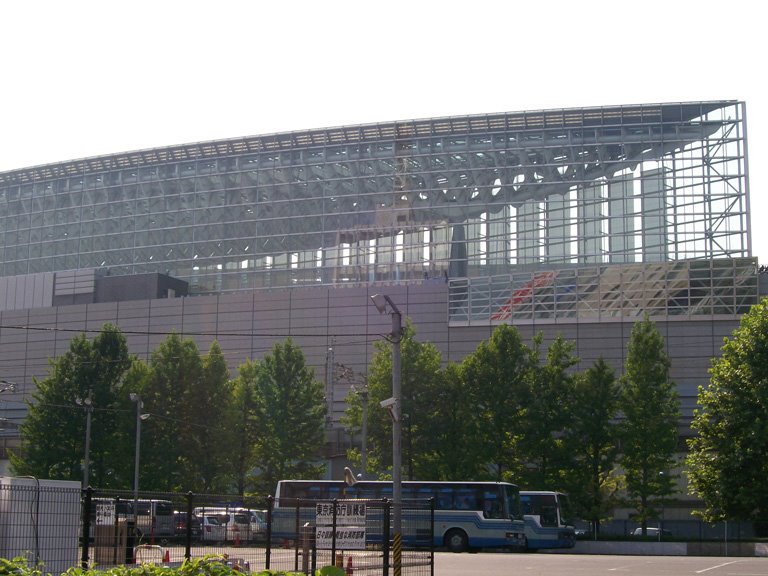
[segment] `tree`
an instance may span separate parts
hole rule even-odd
[[[530,400],[527,408],[521,444],[526,459],[522,483],[532,488],[536,487],[554,490],[562,489],[567,476],[564,469],[568,456],[564,448],[563,436],[562,432],[571,420],[570,411],[573,405],[574,389],[573,376],[568,370],[579,361],[573,354],[575,344],[558,335],[548,348],[545,363],[541,364],[539,359],[542,337],[539,333],[535,338],[531,356],[529,384],[531,388]]]
[[[306,364],[303,353],[289,337],[284,343],[277,343],[261,363],[258,372],[254,415],[257,423],[259,440],[255,448],[257,461],[260,467],[255,479],[257,490],[262,493],[273,493],[278,480],[288,478],[317,478],[322,472],[324,465],[320,463],[324,444],[325,420],[326,409],[323,384],[315,378],[312,370]]]
[[[721,356],[713,362],[709,387],[699,387],[698,406],[691,426],[698,434],[688,442],[690,450],[687,461],[691,492],[700,496],[704,503],[703,518],[711,522],[728,519],[750,520],[756,523],[756,530],[762,534],[768,532],[765,520],[768,514],[768,368],[768,300],[763,300],[742,317],[739,328],[724,343]]]
[[[232,474],[238,495],[244,495],[246,491],[253,488],[249,482],[249,476],[256,467],[258,462],[256,450],[259,440],[259,430],[256,416],[257,398],[257,385],[261,363],[249,360],[239,367],[238,374],[233,383],[233,414],[232,423],[237,432],[232,442],[231,459]]]
[[[231,487],[231,470],[229,447],[233,445],[240,431],[233,423],[233,409],[232,386],[229,380],[229,371],[221,348],[218,342],[214,340],[207,355],[202,358],[202,374],[200,380],[192,382],[189,411],[192,421],[206,424],[206,426],[193,426],[189,428],[189,457],[187,469],[191,476],[200,479],[199,490],[207,492],[216,491],[228,491]]]
[[[197,346],[192,339],[183,340],[178,333],[172,332],[151,354],[147,377],[138,390],[144,405],[143,411],[149,415],[149,420],[142,425],[141,446],[140,487],[146,490],[168,491],[175,490],[196,490],[202,485],[199,478],[189,476],[186,471],[189,428],[197,426],[205,426],[208,420],[201,422],[193,420],[189,409],[193,384],[202,375],[202,363]]]
[[[468,400],[468,393],[460,365],[449,363],[434,382],[432,389],[427,395],[431,400],[428,411],[422,414],[423,426],[428,433],[425,437],[425,450],[420,456],[420,473],[422,478],[432,480],[453,480],[458,481],[486,477],[487,473],[486,463],[480,458],[480,452],[475,449],[480,426],[477,411]]]
[[[599,532],[599,522],[608,516],[617,503],[617,494],[622,484],[614,471],[618,453],[618,439],[617,428],[613,422],[617,413],[619,389],[614,370],[601,357],[588,369],[576,377],[574,393],[570,415],[570,423],[566,426],[565,443],[573,459],[568,481],[565,485],[578,516],[591,522],[595,533]]]
[[[656,511],[652,506],[654,497],[668,496],[672,490],[672,478],[667,472],[673,464],[678,438],[679,403],[674,384],[669,377],[670,362],[664,348],[664,342],[654,323],[647,318],[634,324],[630,337],[624,375],[621,379],[620,410],[623,414],[623,421],[621,425],[622,455],[621,462],[625,472],[627,493],[637,510],[637,517],[645,534],[648,519],[656,517]]]
[[[524,466],[520,449],[520,444],[525,430],[524,421],[531,397],[530,378],[532,355],[528,347],[524,345],[517,328],[507,325],[500,325],[494,331],[488,341],[482,342],[472,354],[462,362],[464,378],[468,388],[468,400],[477,411],[479,419],[479,430],[476,442],[478,456],[494,467],[493,478],[500,481],[510,476],[519,477]]]
[[[202,357],[196,343],[190,338],[183,339],[175,332],[169,335],[151,355],[149,372],[137,391],[141,396],[149,419],[142,428],[141,469],[141,488],[148,490],[189,490],[202,492],[227,489],[224,461],[227,456],[224,449],[229,443],[228,433],[231,428],[231,390],[228,383],[228,372],[218,343],[214,342],[207,356]]]
[[[433,402],[431,391],[435,389],[435,383],[440,377],[441,355],[432,343],[417,342],[412,322],[408,319],[405,324],[400,342],[401,360],[401,403],[402,425],[401,444],[403,459],[404,479],[425,478],[431,473],[431,465],[422,460],[429,453],[432,431],[427,416]],[[388,411],[380,407],[380,402],[392,396],[392,346],[389,342],[379,341],[374,344],[376,351],[369,366],[368,383],[369,402],[368,435],[368,473],[372,476],[391,477],[392,459],[392,421]],[[347,412],[348,426],[353,430],[359,428],[359,396],[353,395],[349,399],[353,402]]]
[[[124,336],[120,330],[111,324],[105,324],[100,333],[91,342],[82,334],[73,338],[68,351],[50,362],[50,374],[40,381],[35,380],[36,387],[29,405],[29,414],[21,428],[22,443],[20,452],[9,455],[14,473],[45,478],[82,481],[85,456],[86,400],[90,401],[92,409],[91,416],[89,485],[106,488],[125,488],[130,486],[131,469],[121,456],[125,451],[127,439],[123,428],[114,424],[122,406],[122,379],[132,363]]]

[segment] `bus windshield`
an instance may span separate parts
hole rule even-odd
[[[575,528],[573,527],[567,495],[559,492],[549,491],[521,491],[519,496],[524,520],[527,544],[529,549],[561,548],[572,548],[575,543]]]

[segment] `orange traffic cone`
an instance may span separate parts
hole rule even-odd
[[[170,563],[170,558],[169,551],[170,550],[166,549],[163,560],[164,563]]]
[[[346,568],[345,573],[348,576],[353,576],[353,567],[352,556],[349,556],[348,559]]]

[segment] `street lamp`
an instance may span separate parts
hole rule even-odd
[[[664,498],[664,492],[666,489],[665,484],[666,480],[666,476],[664,471],[659,471],[659,479],[661,483],[661,488],[662,492],[661,497],[661,518],[659,523],[658,540],[660,542],[662,538],[662,535],[664,523],[664,513],[665,509]]]
[[[85,450],[84,459],[84,465],[82,487],[83,489],[88,488],[89,484],[90,452],[91,423],[93,408],[90,390],[88,396],[85,400],[78,398],[75,400],[76,404],[84,407],[86,414]]]
[[[381,402],[381,405],[389,410],[392,420],[393,456],[393,526],[394,576],[401,576],[401,566],[402,518],[401,514],[402,496],[401,461],[401,408],[400,404],[401,392],[401,358],[402,320],[401,312],[388,295],[376,294],[370,297],[380,314],[391,314],[392,322],[392,331],[390,335],[390,340],[392,344],[392,397]]]
[[[360,392],[362,404],[362,437],[361,458],[362,478],[366,478],[367,464],[367,438],[368,430],[367,432],[368,406],[368,388],[366,383],[362,388]]]
[[[143,407],[143,402],[140,395],[137,393],[130,393],[129,397],[131,401],[136,403],[136,427],[135,450],[134,483],[134,516],[136,515],[137,509],[139,482],[140,445],[141,429],[141,421],[148,419],[150,415],[142,413]]]

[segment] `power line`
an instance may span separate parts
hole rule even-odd
[[[115,324],[121,334],[145,336],[168,336],[175,333],[184,336],[235,337],[254,337],[252,336],[281,338],[296,337],[306,337],[333,336],[327,332],[299,333],[294,331],[282,333],[252,331],[244,332],[225,332],[217,331],[213,332],[199,331],[150,331],[124,330]],[[81,333],[99,334],[103,332],[103,328],[97,329],[81,329],[19,325],[0,325],[0,329],[36,331],[44,332]],[[383,334],[362,332],[358,333],[346,333],[342,335],[369,338],[380,338]]]

